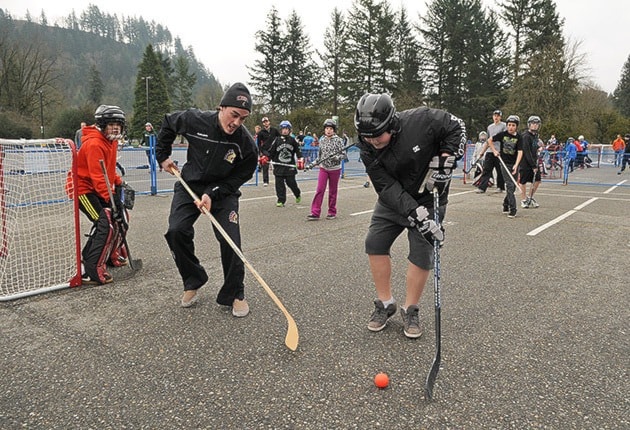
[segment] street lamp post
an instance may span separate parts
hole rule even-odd
[[[145,80],[146,104],[146,122],[150,122],[149,119],[150,115],[149,110],[149,80],[152,79],[152,76],[147,76],[142,78]]]
[[[41,137],[44,138],[44,125],[43,106],[43,91],[39,89],[38,94],[39,92],[40,110],[40,120],[41,120],[40,124]]]

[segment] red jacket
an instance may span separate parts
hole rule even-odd
[[[91,193],[97,193],[104,201],[109,202],[109,194],[106,183],[100,163],[100,160],[104,160],[108,177],[112,187],[122,184],[122,178],[116,174],[116,166],[118,142],[116,141],[111,142],[104,137],[100,130],[92,125],[83,128],[82,142],[80,150],[78,151],[77,162],[78,175],[77,182],[77,194],[80,195]]]

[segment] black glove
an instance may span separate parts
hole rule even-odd
[[[435,240],[439,241],[441,246],[444,239],[444,231],[441,226],[437,225],[433,219],[429,219],[429,212],[424,206],[420,205],[416,209],[409,214],[408,218],[412,227],[416,227],[419,231],[429,243],[433,244]]]
[[[452,170],[455,164],[455,156],[450,156],[434,156],[429,165],[429,171],[425,180],[420,188],[420,192],[424,192],[426,190],[432,192],[435,187],[439,195],[442,195],[450,182],[452,175]]]

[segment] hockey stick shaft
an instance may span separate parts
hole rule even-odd
[[[322,159],[319,159],[319,158],[312,162],[307,165],[305,169],[309,170],[325,161],[326,161],[341,154],[347,150],[348,149],[355,145],[355,143],[349,143],[342,148],[338,151]]]
[[[107,187],[113,214],[116,220],[118,213],[117,207],[114,201],[113,193],[112,191],[111,184],[108,177],[105,165],[104,160],[100,159],[99,161],[104,177]],[[127,256],[130,268],[135,271],[135,269],[133,261],[126,237],[126,232],[123,236],[123,244],[127,252]],[[123,216],[123,214],[120,215]]]
[[[248,269],[257,280],[276,305],[282,312],[287,319],[288,327],[285,339],[285,345],[294,352],[297,348],[299,340],[299,335],[296,323],[282,303],[264,280],[247,260],[242,252],[215,218],[203,205],[200,209],[210,220],[215,229],[219,232]],[[174,168],[170,170],[191,196],[195,202],[200,202],[200,198],[196,194],[183,179],[180,172]]]
[[[515,179],[505,163],[500,156],[496,157],[498,158],[501,164],[505,170],[508,174],[511,180],[515,185],[517,189],[520,189],[520,186]]]
[[[275,165],[289,167],[296,168],[297,170],[297,166],[295,165],[290,164],[286,163],[276,162],[272,161],[270,163],[273,165]]]
[[[441,315],[440,270],[440,240],[434,239],[433,247],[434,259],[434,295],[436,351],[434,359],[430,370],[427,376],[425,387],[425,398],[429,400],[432,399],[434,386],[441,363]],[[437,189],[433,188],[434,204],[434,220],[437,225],[441,227],[439,215],[439,195]]]

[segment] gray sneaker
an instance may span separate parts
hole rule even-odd
[[[374,300],[375,308],[370,318],[368,325],[368,329],[371,331],[378,332],[385,328],[388,320],[390,318],[396,313],[397,307],[396,303],[391,304],[386,308],[384,307],[383,302],[379,299]]]
[[[410,305],[406,311],[402,308],[400,310],[403,321],[404,327],[404,334],[409,338],[417,338],[421,336],[422,332],[420,328],[419,319],[419,310],[418,306],[414,305]]]

